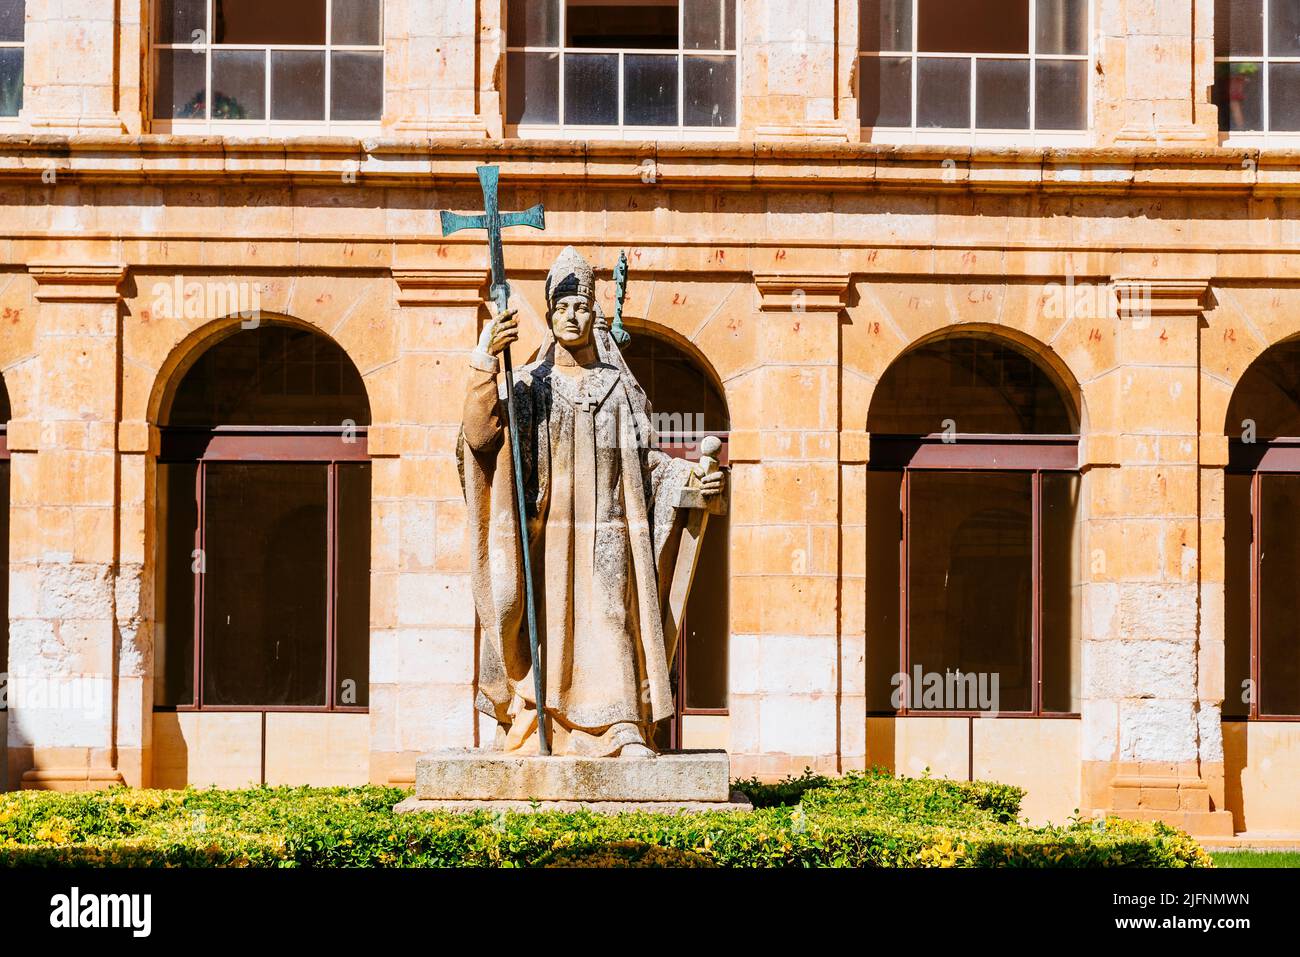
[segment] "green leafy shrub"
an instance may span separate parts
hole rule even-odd
[[[1163,824],[1113,820],[1034,829],[1016,821],[1023,791],[995,783],[896,778],[881,770],[829,779],[810,773],[768,786],[752,780],[736,783],[758,806],[751,812],[597,814],[588,812],[394,814],[391,808],[410,792],[388,787],[154,791],[121,788],[85,793],[17,792],[0,794],[0,866],[265,867],[520,867],[569,866],[872,867],[1213,867],[1210,857],[1186,834]]]

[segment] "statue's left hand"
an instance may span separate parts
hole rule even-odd
[[[701,494],[706,498],[712,498],[721,494],[725,487],[725,473],[719,470],[705,473],[701,464],[697,463],[693,466],[694,472],[699,481]]]

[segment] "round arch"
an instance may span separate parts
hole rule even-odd
[[[1068,426],[1055,434],[1078,435],[1086,431],[1087,411],[1082,388],[1069,368],[1055,351],[1039,340],[1015,329],[982,323],[966,323],[943,328],[916,339],[894,357],[873,388],[868,407],[867,431],[873,433],[883,431],[873,425],[873,417],[880,417],[880,400],[888,401],[888,394],[882,395],[882,387],[888,388],[890,379],[913,358],[937,351],[942,345],[961,342],[987,344],[992,348],[1006,350],[1010,356],[1017,357],[1042,376],[1042,384],[1051,386],[1068,418]],[[959,432],[976,432],[980,430],[959,428]]]
[[[147,421],[162,426],[171,408],[177,390],[195,364],[200,362],[212,349],[231,337],[265,328],[286,328],[308,333],[331,344],[348,362],[360,377],[360,371],[343,345],[319,327],[296,317],[286,314],[262,311],[256,327],[246,327],[247,319],[235,314],[208,322],[193,330],[172,346],[158,369],[147,403]],[[366,402],[368,407],[372,406],[367,389]]]
[[[1080,713],[1083,566],[1078,387],[1065,369],[1044,359],[1051,351],[1026,336],[995,328],[960,324],[921,338],[894,358],[873,389],[867,420],[871,443],[866,481],[866,561],[873,571],[866,585],[868,712],[902,716],[934,709],[952,714],[1073,717]],[[997,675],[1000,699],[990,702],[963,694],[937,702],[907,690],[917,673],[966,675],[991,685]]]
[[[301,322],[264,316],[256,327],[243,328],[237,317],[208,325],[187,338],[188,350],[175,349],[150,405],[161,434],[156,465],[156,620],[155,701],[164,710],[365,711],[369,692],[370,462],[366,443],[371,408],[359,370],[337,342],[318,329]]]
[[[1225,415],[1224,431],[1228,438],[1228,464],[1223,477],[1224,539],[1224,718],[1231,720],[1294,720],[1300,717],[1300,636],[1293,625],[1300,614],[1300,596],[1294,584],[1300,572],[1300,545],[1293,531],[1300,518],[1300,335],[1270,345],[1249,364],[1234,386]]]

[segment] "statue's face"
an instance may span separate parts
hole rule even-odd
[[[560,344],[572,348],[585,346],[590,338],[595,314],[587,297],[577,295],[562,297],[553,306],[550,319],[553,333]]]

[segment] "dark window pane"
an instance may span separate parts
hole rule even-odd
[[[1046,713],[1080,713],[1080,701],[1082,619],[1082,528],[1079,510],[1080,477],[1071,473],[1043,473],[1042,480],[1041,604],[1042,608],[1042,710]]]
[[[1271,57],[1300,55],[1300,5],[1294,0],[1270,0],[1269,9],[1269,34],[1267,55]]]
[[[689,709],[726,709],[728,702],[727,682],[729,630],[729,523],[727,514],[710,517],[699,557],[699,562],[684,614],[684,637],[686,688],[684,705]]]
[[[656,417],[669,417],[669,421],[683,424],[671,431],[701,430],[712,433],[725,432],[730,428],[725,400],[709,378],[698,367],[689,355],[672,345],[649,335],[637,333],[621,351],[638,382],[646,392]]]
[[[564,123],[572,125],[618,125],[618,59],[617,55],[591,54],[570,54],[565,59],[565,88]]]
[[[324,45],[326,33],[326,0],[279,0],[269,3],[264,0],[214,0],[214,42],[229,44]]]
[[[559,55],[544,53],[508,53],[507,57],[508,79],[507,122],[513,124],[551,124],[559,122]]]
[[[881,51],[912,51],[912,0],[859,0],[859,50],[870,52]]]
[[[559,45],[559,5],[565,0],[509,0],[508,7],[507,35],[509,47],[531,46],[554,47]]]
[[[981,59],[976,62],[976,95],[977,127],[981,129],[1012,130],[1028,129],[1030,124],[1029,107],[1029,60],[989,60]]]
[[[24,65],[24,50],[20,48],[2,48],[0,52],[0,116],[17,116],[23,105]]]
[[[212,56],[213,119],[243,120],[243,119],[265,119],[265,55],[264,51],[214,50]]]
[[[1248,430],[1257,438],[1300,437],[1300,340],[1290,340],[1267,349],[1244,373],[1234,391],[1228,409],[1225,432],[1230,438],[1242,439]]]
[[[926,435],[945,431],[944,420],[953,420],[957,434],[1028,434],[1069,435],[1075,432],[1066,398],[1034,360],[1007,345],[992,340],[961,337],[930,343],[910,351],[890,365],[876,388],[868,419],[868,432],[886,435]]]
[[[575,3],[569,0],[566,15],[567,34],[566,47],[617,49],[674,49],[678,47],[678,9],[676,0],[654,0],[632,4]]]
[[[365,388],[353,363],[336,344],[313,332],[266,324],[257,329],[239,331],[206,350],[179,384],[166,424],[176,426],[261,425],[297,425],[342,426],[347,419],[359,426],[370,425],[370,414]]]
[[[1274,62],[1269,65],[1269,129],[1273,131],[1300,132],[1300,63],[1284,63]]]
[[[337,637],[335,673],[335,704],[341,706],[368,707],[369,682],[370,511],[371,491],[371,466],[367,463],[338,465],[337,566],[336,625]]]
[[[25,23],[25,0],[0,0],[0,41],[20,42],[24,41]]]
[[[336,52],[331,54],[331,119],[345,121],[377,121],[381,119],[383,107],[383,54],[379,52]]]
[[[339,45],[376,46],[382,44],[381,15],[381,0],[333,0],[331,15],[331,31],[332,43]]]
[[[918,51],[929,53],[1029,53],[1029,17],[1028,0],[918,0]]]
[[[868,471],[866,475],[866,566],[865,629],[866,708],[870,712],[893,712],[894,677],[901,672],[900,645],[900,548],[903,528],[900,501],[902,472]]]
[[[271,85],[271,119],[276,120],[319,121],[325,118],[325,51],[271,51],[272,80]]]
[[[970,126],[970,83],[971,65],[968,59],[934,58],[920,58],[918,62],[917,103],[917,127],[930,127],[964,129]]]
[[[1263,0],[1215,0],[1215,56],[1263,56]]]
[[[908,614],[910,670],[942,676],[946,693],[948,672],[954,673],[953,694],[943,694],[937,702],[939,709],[1029,711],[1032,706],[1032,590],[1031,477],[1028,473],[913,472],[908,514]],[[912,681],[908,704],[916,707],[919,690]],[[932,710],[934,700],[920,704]]]
[[[1300,521],[1300,475],[1268,475],[1261,476],[1259,615],[1259,710],[1262,715],[1300,715],[1300,631],[1296,627],[1300,620],[1300,537],[1295,533]]]
[[[209,463],[205,493],[204,670],[204,705],[321,706],[326,705],[327,497],[326,466],[311,464],[255,464]]]
[[[195,551],[198,547],[197,463],[172,464],[160,463],[157,470],[157,497],[160,559],[156,569],[156,619],[154,643],[155,704],[164,707],[194,704],[194,677]]]
[[[735,56],[707,56],[694,55],[685,57],[683,86],[684,102],[684,125],[691,127],[729,127],[735,125],[736,61]]]
[[[156,50],[156,78],[154,94],[154,118],[159,119],[206,119],[206,56],[202,53],[194,53],[188,49]]]
[[[911,94],[911,58],[871,57],[860,58],[861,69],[860,106],[861,120],[863,127],[910,127],[912,123]]]
[[[684,48],[689,49],[716,50],[735,50],[735,0],[685,0],[684,21]]]
[[[1067,61],[1037,60],[1036,65],[1036,108],[1035,125],[1038,130],[1084,130],[1087,124],[1087,63],[1083,61]]]
[[[676,126],[678,121],[677,98],[678,57],[673,55],[643,55],[627,54],[624,58],[625,69],[624,86],[624,124],[638,126]]]
[[[1252,543],[1253,537],[1252,476],[1229,473],[1225,475],[1225,577],[1224,586],[1225,608],[1224,689],[1223,715],[1246,717],[1250,712],[1251,636]]]
[[[1221,131],[1258,131],[1263,129],[1263,68],[1261,63],[1235,62],[1216,64],[1213,98],[1219,113],[1219,126]]]
[[[1086,54],[1088,47],[1088,0],[1036,0],[1036,52],[1040,54]]]

